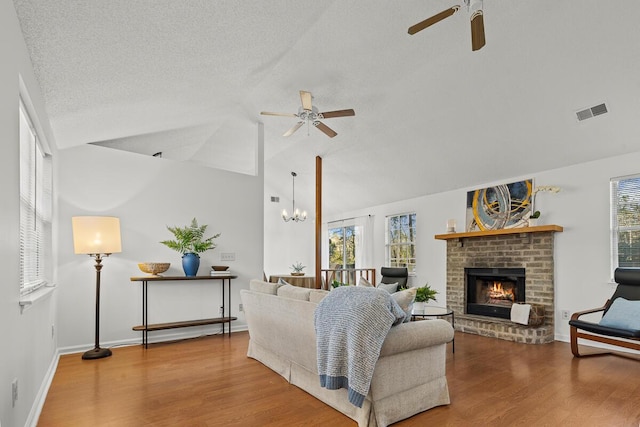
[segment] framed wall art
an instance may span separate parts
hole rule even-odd
[[[531,206],[533,183],[532,178],[531,179],[474,190],[467,193],[466,217],[466,231],[476,231],[523,227],[527,226],[527,220],[531,211]]]

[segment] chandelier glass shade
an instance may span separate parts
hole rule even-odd
[[[302,222],[306,220],[307,216],[306,211],[299,212],[301,211],[295,207],[295,177],[298,175],[294,172],[291,172],[293,184],[292,185],[292,214],[290,217],[286,209],[283,209],[281,216],[284,221],[287,222],[291,221],[298,222]]]

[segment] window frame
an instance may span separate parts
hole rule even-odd
[[[620,245],[620,241],[619,236],[621,231],[628,232],[636,232],[640,233],[640,215],[637,215],[637,219],[633,225],[620,225],[618,220],[620,207],[620,183],[636,180],[637,183],[633,189],[633,195],[637,206],[640,208],[640,174],[630,175],[612,178],[610,180],[610,240],[611,270],[611,276],[613,280],[615,270],[619,265],[620,255],[619,251]],[[637,262],[633,267],[640,267],[640,258]]]
[[[414,211],[385,216],[385,265],[388,267],[407,267],[410,276],[415,276],[417,267],[417,213]],[[391,224],[393,218],[398,218],[400,224],[402,216],[409,218],[409,228],[414,230],[409,232],[410,237],[404,242],[399,242],[395,243],[391,242],[392,238],[392,228]],[[402,247],[410,246],[412,249],[408,252],[412,252],[413,258],[403,258],[408,261],[404,265],[400,265],[396,262],[392,262],[392,251],[393,247]],[[414,263],[410,263],[412,259]]]
[[[329,237],[328,244],[328,252],[329,266],[333,267],[331,260],[331,234],[332,230],[340,229],[342,233],[342,264],[339,268],[344,269],[355,268],[356,251],[359,249],[355,245],[355,239],[357,226],[353,220],[342,220],[338,221],[334,221],[327,224],[327,228]],[[348,234],[347,229],[351,229],[351,234],[350,239],[353,240],[353,252],[354,262],[353,267],[346,263],[347,259],[347,236]]]
[[[40,136],[32,111],[21,94],[19,98],[19,130],[18,134],[20,186],[19,193],[20,227],[19,240],[20,256],[20,269],[19,292],[21,297],[32,293],[46,286],[52,286],[53,267],[52,262],[53,172],[53,163],[51,154],[46,143]]]

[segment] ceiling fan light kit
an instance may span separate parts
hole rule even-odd
[[[486,44],[484,28],[483,13],[483,0],[464,0],[470,17],[472,51],[480,50]],[[456,5],[424,20],[408,28],[408,34],[413,35],[455,14],[460,9],[461,5]]]
[[[320,121],[326,119],[339,117],[354,116],[356,112],[352,109],[339,110],[324,112],[320,112],[316,107],[312,105],[312,101],[313,95],[309,92],[300,90],[301,105],[297,114],[287,113],[279,113],[263,111],[260,115],[268,115],[288,117],[296,117],[299,121],[283,134],[284,137],[288,137],[297,131],[303,124],[307,124],[308,135],[309,130],[312,125],[332,139],[338,133]]]

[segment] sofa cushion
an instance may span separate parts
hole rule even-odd
[[[640,301],[631,301],[621,297],[617,297],[613,302],[599,323],[602,326],[610,327],[614,328],[632,330],[640,330]]]
[[[280,286],[277,290],[277,295],[281,297],[300,300],[309,301],[309,297],[311,289],[307,288],[298,287],[288,284]]]
[[[275,283],[266,282],[259,280],[255,279],[250,281],[250,290],[261,293],[269,294],[273,295],[277,295],[277,289],[282,285]]]
[[[329,294],[329,291],[325,290],[317,289],[311,289],[309,295],[309,301],[316,304],[320,302],[325,296]]]
[[[391,295],[394,300],[396,301],[405,313],[405,317],[404,322],[409,322],[411,318],[411,314],[416,294],[417,288],[413,287],[400,291],[396,292]]]
[[[290,283],[286,281],[282,278],[279,278],[278,280],[278,284],[281,285],[290,285]]]
[[[355,286],[372,287],[374,286],[365,278],[361,276],[357,285]]]
[[[378,288],[383,289],[387,291],[391,294],[392,294],[397,291],[398,285],[397,281],[396,283],[381,283],[376,286]],[[357,285],[357,286],[372,287],[374,286],[365,278],[361,276]]]
[[[396,283],[382,283],[378,284],[377,288],[383,289],[387,291],[391,294],[397,292],[399,283],[395,282]]]

